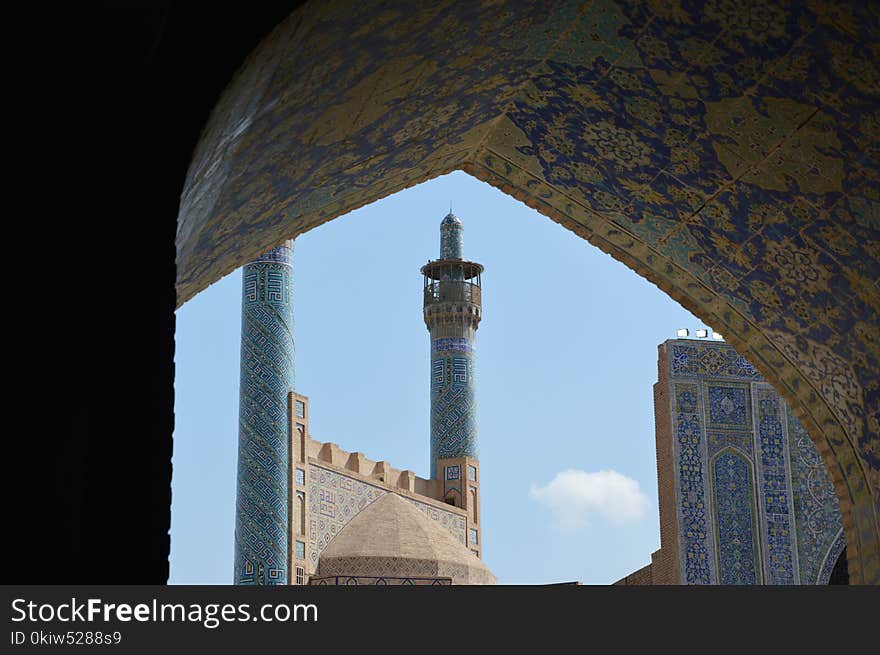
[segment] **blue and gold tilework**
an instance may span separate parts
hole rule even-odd
[[[670,385],[675,487],[679,531],[681,579],[686,584],[813,584],[827,582],[830,568],[842,549],[840,512],[834,491],[816,447],[778,393],[727,343],[674,340],[665,343]]]
[[[305,2],[253,52],[217,103],[193,155],[181,199],[176,238],[179,303],[272,246],[363,205],[442,174],[462,169],[543,213],[636,271],[726,336],[789,401],[836,470],[853,580],[880,584],[880,263],[880,51],[879,3],[856,0],[642,0],[439,0],[413,8],[402,0],[364,0],[355,4]]]
[[[750,462],[735,450],[729,449],[719,454],[713,461],[711,473],[713,480],[713,502],[716,512],[718,555],[718,575],[720,584],[741,584],[752,585],[757,583],[758,560],[755,539],[755,513],[753,475]]]

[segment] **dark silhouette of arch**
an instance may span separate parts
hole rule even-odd
[[[352,75],[347,93],[372,74],[376,92],[392,91],[380,81],[424,82],[451,71],[448,56],[475,62],[463,79],[470,97],[432,85],[437,113],[452,112],[457,121],[430,115],[436,132],[425,135],[413,124],[397,138],[373,140],[365,157],[341,151],[326,161],[343,175],[342,194],[328,187],[326,172],[294,157],[312,195],[282,197],[283,178],[271,175],[261,201],[275,208],[275,224],[254,224],[254,187],[201,185],[216,220],[180,226],[177,277],[171,245],[183,190],[193,203],[193,181],[209,171],[198,163],[206,144],[237,134],[235,97],[249,82],[256,58],[242,61],[297,3],[266,3],[228,14],[183,7],[113,13],[82,7],[21,19],[17,34],[48,44],[30,60],[20,91],[34,129],[15,134],[29,143],[21,169],[43,170],[47,151],[67,174],[55,177],[50,195],[41,175],[19,197],[41,198],[40,227],[53,238],[63,283],[47,272],[32,285],[59,292],[59,324],[32,326],[32,343],[41,343],[57,379],[57,412],[63,424],[39,441],[15,445],[51,459],[52,482],[36,490],[23,466],[19,487],[31,490],[10,519],[27,533],[31,559],[55,563],[55,567],[10,573],[10,582],[165,582],[168,572],[173,381],[173,311],[181,302],[262,250],[350,209],[454,168],[461,168],[535,207],[633,268],[724,334],[785,397],[820,449],[839,499],[846,532],[849,576],[855,583],[880,582],[878,507],[878,361],[875,227],[876,135],[869,132],[878,104],[865,82],[876,78],[876,64],[864,55],[878,39],[878,18],[862,2],[841,3],[834,15],[816,15],[806,3],[791,3],[796,20],[765,19],[752,34],[739,35],[723,15],[707,13],[675,25],[658,4],[653,15],[635,2],[616,2],[602,43],[587,42],[591,15],[603,4],[494,3],[508,18],[480,14],[457,34],[456,44],[387,63],[374,57],[342,64]],[[636,143],[614,166],[570,171],[563,155],[572,142],[541,137],[586,123],[575,111],[609,108],[609,136],[638,122],[614,88],[632,83],[653,85],[671,104],[662,111],[652,148],[669,164],[641,186],[622,188],[613,181],[631,182],[654,172]],[[301,88],[290,87],[290,96],[239,134],[219,172],[242,184],[245,171],[266,172],[238,146],[249,141],[260,152],[260,135],[296,97],[310,105]],[[730,69],[701,55],[691,67],[680,67],[692,36],[702,30],[717,36],[716,45],[741,43],[758,67]],[[335,60],[268,59],[280,89],[292,77],[307,83]],[[446,26],[456,21],[453,4],[437,3],[430,21],[411,11],[408,20]],[[677,130],[671,115],[694,113],[712,118],[704,131]],[[328,153],[326,121],[308,120],[312,144]],[[309,26],[316,5],[304,6],[279,29]],[[333,53],[333,40],[354,31],[331,21],[319,34]],[[636,34],[672,47],[648,54],[630,47]],[[373,94],[388,116],[398,116],[407,101]],[[28,366],[22,387],[42,388],[45,368]],[[798,79],[797,61],[812,78],[833,84],[827,94]],[[719,108],[750,84],[752,104]],[[430,48],[414,30],[400,30],[415,47]],[[58,122],[58,98],[77,99]],[[543,102],[544,121],[521,120]],[[717,84],[710,67],[729,76],[732,87]],[[366,31],[369,36],[370,3],[359,3]],[[817,281],[831,289],[798,299]],[[106,317],[118,330],[95,329],[97,317]],[[780,213],[741,212],[768,203]],[[109,253],[119,254],[119,268],[108,275]],[[805,116],[778,99],[812,108]],[[57,75],[59,60],[79,74]],[[143,403],[137,421],[132,421],[132,402]],[[358,53],[358,41],[350,39],[345,52]],[[631,174],[605,174],[627,164]],[[224,100],[217,100],[241,64]],[[735,125],[748,126],[750,134],[730,132]],[[28,416],[44,415],[43,400]],[[506,41],[493,51],[493,33]],[[241,220],[249,238],[235,234]],[[764,77],[746,81],[750,69]]]

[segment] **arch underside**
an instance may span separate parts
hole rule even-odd
[[[553,1],[459,3],[448,0],[412,12],[402,0],[379,2],[304,4],[273,31],[245,62],[215,108],[194,155],[181,200],[177,240],[179,304],[265,250],[362,205],[452,170],[463,170],[531,206],[632,268],[723,334],[782,393],[819,448],[840,502],[852,582],[880,583],[880,320],[880,23],[877,5],[855,2],[825,7],[817,0],[783,2]]]

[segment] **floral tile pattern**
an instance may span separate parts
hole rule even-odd
[[[672,339],[665,344],[670,386],[675,490],[681,561],[681,580],[687,584],[826,584],[830,573],[825,560],[836,560],[845,542],[837,542],[842,529],[838,500],[817,449],[779,394],[758,376],[754,368],[727,343]]]
[[[357,207],[443,173],[462,169],[543,212],[639,272],[730,338],[799,411],[810,434],[843,472],[838,481],[854,579],[880,583],[880,338],[877,331],[880,302],[880,10],[875,2],[808,0],[609,0],[439,1],[412,12],[402,2],[312,3],[301,6],[252,53],[219,101],[196,149],[181,199],[177,239],[178,295],[180,303],[270,247]]]

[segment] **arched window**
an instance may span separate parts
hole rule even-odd
[[[294,523],[296,527],[298,535],[306,535],[305,520],[305,492],[297,492],[296,496],[295,511]]]

